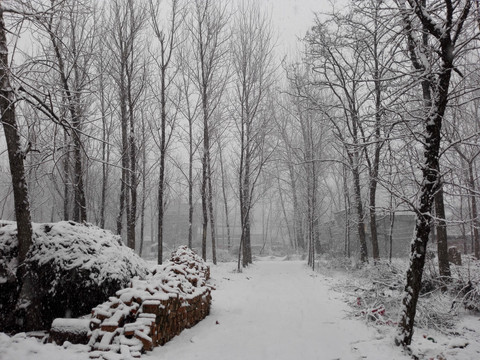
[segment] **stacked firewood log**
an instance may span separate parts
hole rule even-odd
[[[108,301],[94,308],[92,314],[90,338],[88,343],[91,348],[90,358],[106,358],[116,352],[123,356],[140,357],[141,353],[152,350],[156,346],[164,344],[185,329],[193,326],[209,314],[212,287],[206,283],[210,276],[209,268],[200,257],[186,247],[181,247],[172,254],[171,260],[155,269],[151,277],[146,280],[133,280],[128,288],[117,291],[116,296],[110,297]]]

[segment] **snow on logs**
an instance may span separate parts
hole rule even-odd
[[[212,287],[206,283],[210,276],[209,269],[202,259],[188,248],[183,246],[173,253],[170,261],[157,267],[151,276],[146,280],[133,280],[128,288],[117,291],[116,297],[110,297],[108,301],[92,309],[91,335],[88,343],[93,351],[89,354],[91,358],[103,358],[108,353],[118,353],[126,356],[139,357],[142,352],[151,350],[156,346],[164,344],[185,329],[193,326],[209,314]]]

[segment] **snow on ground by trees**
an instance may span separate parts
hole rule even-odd
[[[330,270],[326,269],[328,264],[321,262],[317,274],[306,268],[305,261],[286,261],[274,259],[256,262],[242,273],[235,272],[236,264],[232,262],[222,263],[211,268],[212,282],[216,286],[210,315],[194,327],[184,331],[165,345],[141,357],[147,359],[208,359],[212,360],[223,359],[340,359],[344,360],[371,359],[412,359],[410,355],[404,353],[392,343],[395,327],[367,320],[366,316],[355,316],[365,308],[351,304],[353,287],[359,287],[367,308],[373,303],[368,303],[373,297],[365,297],[365,293],[374,293],[363,285],[374,276],[373,265],[367,269],[350,272],[339,271],[338,266]],[[446,331],[431,329],[416,329],[412,348],[413,354],[422,359],[472,360],[480,357],[480,343],[478,339],[480,324],[477,317],[459,311],[453,318],[453,325]],[[66,343],[63,347],[43,344],[20,333],[12,338],[0,333],[0,359],[39,360],[76,359],[88,359],[87,347],[80,345],[73,345]],[[396,310],[385,303],[385,311],[382,316],[398,321]],[[400,297],[394,296],[394,301],[400,301]],[[351,284],[351,288],[347,289],[344,284]]]

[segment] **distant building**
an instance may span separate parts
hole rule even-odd
[[[377,232],[379,249],[381,258],[388,258],[390,251],[390,231],[392,234],[392,240],[391,244],[392,252],[392,257],[408,257],[410,254],[410,244],[413,237],[416,218],[415,214],[410,211],[402,211],[394,214],[393,219],[389,212],[377,213]],[[327,251],[339,254],[345,254],[345,234],[347,230],[346,226],[345,209],[334,214],[334,220],[323,223],[320,227],[320,240],[322,251]],[[447,225],[448,246],[456,246],[460,252],[465,253],[469,251],[470,236],[467,234],[458,234],[458,226],[451,225]],[[359,253],[359,248],[358,233],[355,215],[354,212],[349,218],[350,250],[352,254]],[[372,251],[369,222],[365,222],[365,230],[367,238],[367,246],[370,258],[372,255]],[[429,244],[432,251],[436,251],[436,234],[434,228],[430,235],[431,240]]]

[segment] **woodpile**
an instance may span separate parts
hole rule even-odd
[[[77,344],[88,344],[89,339],[91,320],[89,319],[60,318],[58,318],[53,321],[50,331],[50,341],[54,342],[58,345],[62,345],[66,341]]]
[[[164,344],[185,329],[193,326],[209,314],[212,287],[206,283],[209,278],[209,268],[200,257],[186,247],[181,247],[173,253],[170,261],[156,268],[151,277],[146,280],[133,280],[128,288],[117,291],[116,295],[92,310],[90,339],[88,343],[91,348],[90,358],[99,359],[107,359],[113,352],[126,357],[140,357],[143,352],[151,350],[155,347]]]

